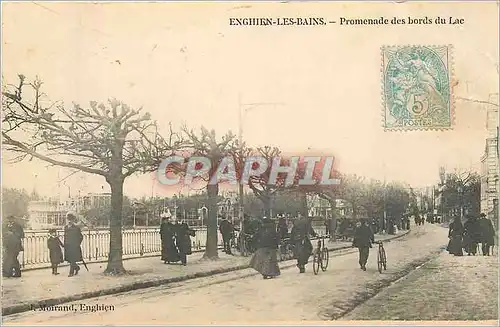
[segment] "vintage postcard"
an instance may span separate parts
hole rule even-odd
[[[499,1],[442,2],[384,1],[374,2],[86,2],[6,1],[2,3],[2,313],[3,325],[184,325],[190,324],[251,325],[262,324],[375,325],[498,325],[499,126]]]

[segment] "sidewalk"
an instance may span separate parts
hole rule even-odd
[[[394,284],[373,298],[356,308],[342,320],[394,320],[417,321],[422,320],[457,321],[491,321],[492,325],[498,326],[498,255],[490,256],[470,256],[456,257],[443,250],[439,256],[411,273],[403,280]]]
[[[125,268],[129,271],[128,275],[111,277],[103,274],[107,263],[88,263],[89,272],[82,266],[78,276],[67,278],[68,267],[60,268],[60,275],[53,276],[50,269],[33,270],[24,272],[22,278],[4,278],[2,293],[2,314],[7,315],[31,310],[32,305],[52,305],[94,297],[130,291],[175,282],[248,268],[250,257],[230,256],[219,251],[219,260],[214,261],[208,260],[202,260],[203,253],[195,253],[188,257],[188,266],[163,264],[159,257],[142,258],[123,261]],[[350,242],[328,242],[327,247],[333,251],[352,247]],[[376,235],[376,240],[386,240],[403,236],[406,232],[401,232],[397,235]]]

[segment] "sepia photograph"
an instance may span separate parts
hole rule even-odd
[[[65,325],[300,325],[464,325],[499,326],[499,135],[499,1],[414,2],[300,1],[220,1],[152,2],[2,1],[1,170],[2,324],[8,326]]]

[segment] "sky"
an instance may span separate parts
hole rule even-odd
[[[63,100],[68,107],[74,102],[85,106],[92,100],[103,102],[114,97],[136,107],[143,106],[159,124],[165,135],[170,121],[176,129],[185,123],[194,129],[204,125],[221,135],[230,130],[237,134],[239,108],[251,108],[241,104],[271,102],[280,104],[255,106],[243,114],[243,139],[251,145],[275,145],[288,152],[307,152],[308,148],[334,154],[338,170],[371,178],[402,181],[414,186],[424,186],[437,182],[439,166],[445,166],[448,172],[456,168],[479,169],[486,138],[486,106],[456,100],[454,129],[450,131],[385,132],[382,126],[381,77],[381,46],[408,44],[452,44],[453,49],[454,95],[460,97],[485,100],[498,91],[498,8],[496,3],[348,3],[276,3],[272,4],[190,3],[182,4],[154,3],[102,3],[2,3],[2,69],[4,81],[13,82],[19,72],[31,79],[38,75],[44,82],[44,90],[52,100]],[[39,161],[9,164],[10,153],[2,152],[2,186],[34,190],[48,196],[110,191],[103,178],[76,172],[61,182],[72,171],[50,167]],[[463,17],[465,25],[397,26],[242,27],[228,26],[229,17],[270,17],[327,17],[333,21],[340,18],[417,17]],[[154,184],[150,175],[130,177],[125,184],[125,194],[134,197],[169,194],[165,188]]]

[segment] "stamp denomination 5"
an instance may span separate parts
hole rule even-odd
[[[383,123],[385,130],[422,130],[451,129],[453,121],[453,109],[450,66],[450,46],[395,46],[382,48],[382,78],[384,111]]]

